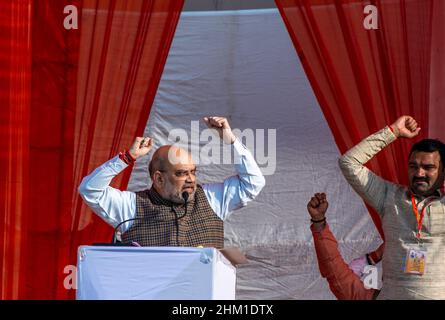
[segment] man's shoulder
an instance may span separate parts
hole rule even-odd
[[[205,189],[204,191],[205,185],[203,188],[203,185],[199,184],[197,184],[196,187],[196,192],[194,193],[204,196],[206,196]]]
[[[390,197],[391,201],[395,202],[402,201],[409,199],[410,195],[410,192],[408,187],[404,185],[397,183],[386,181],[387,183],[387,192],[393,195],[393,197]]]
[[[143,198],[145,198],[149,197],[149,189],[143,189],[145,190],[135,191],[134,192],[132,191],[128,191],[130,192],[132,192],[137,196],[135,197]]]

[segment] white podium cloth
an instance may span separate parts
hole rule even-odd
[[[113,299],[142,299],[189,300],[220,299],[231,300],[235,299],[236,269],[219,251],[213,248],[161,247],[118,247],[96,246],[81,246],[78,251],[77,290],[76,298],[80,300]]]

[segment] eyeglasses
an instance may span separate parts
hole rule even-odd
[[[179,170],[174,172],[175,177],[179,178],[180,179],[186,179],[189,175],[195,177],[196,177],[197,173],[197,168],[190,170]],[[164,172],[168,172],[164,170],[159,170],[157,171]]]
[[[196,177],[197,171],[196,167],[195,169],[189,170],[179,170],[174,173],[177,178],[185,178],[189,176],[190,175],[194,177]]]

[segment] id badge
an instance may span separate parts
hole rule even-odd
[[[407,251],[406,261],[405,266],[405,273],[420,275],[423,275],[425,271],[427,252],[426,250],[423,250],[415,248],[409,248]]]

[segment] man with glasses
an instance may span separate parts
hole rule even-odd
[[[156,150],[149,165],[149,172],[152,182],[152,188],[138,192],[121,191],[109,186],[111,180],[128,166],[133,165],[136,159],[147,154],[153,145],[153,139],[138,137],[129,150],[110,160],[84,178],[79,188],[79,192],[84,200],[91,209],[113,227],[119,226],[123,242],[135,242],[143,246],[197,246],[222,248],[224,244],[223,222],[231,213],[256,197],[265,185],[265,180],[251,153],[234,135],[226,118],[220,117],[207,117],[203,119],[209,127],[216,130],[223,141],[231,144],[234,151],[237,175],[226,178],[222,183],[198,184],[196,177],[196,167],[190,154],[185,150],[173,145],[165,145]]]

